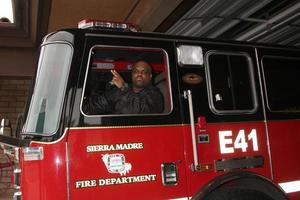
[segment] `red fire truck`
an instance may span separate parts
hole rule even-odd
[[[41,46],[39,60],[33,88],[22,118],[18,124],[21,130],[17,137],[0,136],[1,143],[14,148],[18,163],[14,173],[15,199],[30,200],[54,200],[110,199],[151,200],[166,199],[221,200],[238,199],[275,200],[300,200],[300,77],[300,49],[247,43],[206,40],[197,38],[151,33],[136,32],[127,24],[89,21],[81,21],[81,26],[89,29],[69,29],[57,31],[46,36]],[[96,113],[90,114],[84,111],[83,104],[85,100],[97,95],[102,95],[108,88],[112,77],[111,70],[116,70],[128,84],[131,84],[131,71],[133,63],[140,59],[145,59],[152,67],[152,84],[160,90],[164,98],[164,110],[160,113],[136,113],[130,114]]]

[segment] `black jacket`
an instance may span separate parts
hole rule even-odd
[[[110,114],[138,114],[155,113],[159,113],[163,112],[164,106],[164,101],[163,96],[158,88],[150,85],[138,93],[133,92],[132,87],[127,86],[121,90],[120,88],[114,87],[112,89],[108,90],[101,95],[89,97],[84,100],[82,109],[84,113],[89,115]]]

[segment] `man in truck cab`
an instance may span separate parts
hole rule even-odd
[[[164,108],[164,101],[163,96],[159,89],[152,85],[152,69],[151,65],[147,62],[143,60],[137,60],[133,65],[131,74],[132,84],[127,84],[119,73],[115,70],[111,70],[113,77],[110,83],[111,86],[103,94],[91,97],[86,98],[83,103],[83,112],[89,115],[106,114],[140,114],[159,113],[163,112]]]

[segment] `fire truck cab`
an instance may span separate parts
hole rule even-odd
[[[15,172],[15,199],[29,200],[131,199],[192,199],[196,200],[263,199],[273,200],[300,199],[300,173],[299,168],[300,120],[300,51],[296,48],[245,43],[207,40],[197,38],[127,31],[120,29],[133,30],[128,25],[113,23],[97,23],[106,27],[100,30],[88,29],[69,29],[57,31],[46,36],[41,46],[39,61],[32,92],[25,110],[21,132],[19,138],[11,138],[0,136],[0,143],[15,147],[15,154],[19,163]],[[104,95],[106,91],[114,87],[110,82],[112,78],[111,70],[116,70],[123,78],[131,86],[131,73],[134,62],[141,59],[145,60],[152,66],[152,85],[159,89],[163,97],[163,112],[134,113],[87,112],[84,108],[85,101],[93,96]],[[85,21],[82,27],[91,27],[91,21]]]

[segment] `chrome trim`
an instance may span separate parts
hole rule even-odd
[[[20,168],[16,168],[13,172],[14,175],[13,180],[14,188],[18,190],[20,189],[20,179],[21,169]],[[18,179],[18,181],[15,180]]]
[[[294,181],[290,181],[278,183],[279,186],[287,193],[300,192],[300,180],[292,180]]]
[[[174,186],[178,185],[178,168],[175,162],[171,163],[162,163],[161,166],[162,182],[164,186]],[[164,170],[166,165],[170,165],[171,164],[175,166],[175,172],[174,170],[176,181],[177,182],[170,184],[171,183],[166,183],[165,181],[166,173],[165,175],[165,170]]]
[[[66,155],[66,169],[67,181],[66,179],[67,183],[67,199],[69,200],[70,198],[70,178],[69,163],[69,155],[68,148],[68,144],[66,141],[65,146],[66,150],[65,148],[66,153],[65,151]]]
[[[272,160],[272,156],[270,143],[268,127],[267,122],[266,110],[264,95],[262,80],[263,76],[262,78],[261,70],[264,70],[261,67],[258,57],[258,52],[257,48],[255,48],[255,52],[257,67],[259,80],[261,96],[262,106],[263,108],[264,122],[266,134],[267,146],[269,158],[270,165],[270,169],[271,179],[274,180],[274,176]],[[266,99],[267,97],[267,96],[265,97]]]
[[[30,161],[43,160],[44,158],[44,152],[43,147],[25,147],[27,148],[23,148],[23,151],[24,161]]]
[[[198,160],[197,143],[195,132],[194,112],[193,109],[192,95],[191,90],[185,90],[184,93],[184,98],[187,99],[188,99],[189,111],[190,120],[191,132],[192,139],[193,155],[194,162],[192,167],[193,171],[197,171],[197,168],[199,164]]]
[[[20,191],[16,191],[13,196],[13,200],[21,200],[22,199],[21,195],[22,197],[22,192]]]
[[[169,61],[169,57],[167,53],[164,49],[160,48],[147,47],[135,46],[123,46],[105,45],[95,45],[90,48],[88,61],[85,74],[84,83],[81,96],[80,107],[80,111],[83,116],[88,117],[94,118],[97,117],[97,118],[101,117],[128,116],[151,116],[155,115],[156,116],[160,116],[169,115],[173,110],[173,102],[171,86],[172,86],[171,82],[170,71]],[[116,114],[96,115],[89,115],[85,114],[82,110],[82,104],[83,102],[87,79],[89,71],[88,69],[89,69],[91,59],[92,51],[92,50],[97,47],[101,47],[106,48],[104,47],[113,48],[121,48],[145,50],[159,50],[163,52],[167,61],[166,64],[166,69],[165,73],[167,73],[168,83],[168,89],[171,106],[169,112],[165,113],[143,114],[122,114],[116,115]]]
[[[271,109],[268,96],[269,98],[267,87],[267,83],[265,78],[265,74],[264,70],[265,68],[263,60],[265,58],[277,59],[294,60],[300,60],[299,58],[295,57],[282,56],[270,55],[263,55],[261,58],[261,65],[262,76],[262,80],[264,83],[263,88],[265,92],[266,96],[266,104],[269,111],[273,113],[289,113],[287,114],[293,113],[297,113],[297,115],[300,111],[298,110],[291,112],[292,111],[280,110],[275,110]],[[259,62],[258,60],[257,62]],[[282,68],[284,68],[283,66]]]
[[[48,142],[36,141],[31,141],[30,143],[31,147],[33,144],[56,144],[62,141],[62,140],[66,140],[68,129],[69,131],[69,128],[65,128],[65,129],[62,135],[56,140]]]
[[[217,115],[232,114],[251,114],[255,113],[258,109],[258,99],[255,87],[255,82],[253,65],[251,57],[247,52],[239,52],[241,51],[234,52],[219,50],[211,50],[207,52],[206,52],[204,56],[205,65],[204,63],[204,65],[206,69],[206,73],[208,93],[208,100],[209,106],[212,112]],[[210,72],[210,66],[208,60],[208,59],[210,55],[225,55],[232,56],[230,55],[237,56],[241,56],[245,57],[248,63],[249,74],[249,78],[252,96],[251,96],[253,103],[253,109],[237,110],[220,110],[216,108],[215,109],[212,91],[211,79]]]
[[[25,121],[24,120],[24,125],[22,129],[22,130],[21,135],[25,135],[23,134],[22,133],[26,133],[26,135],[45,136],[52,136],[56,134],[59,128],[60,121],[62,117],[61,114],[63,109],[63,105],[66,95],[66,90],[69,76],[73,58],[74,54],[74,47],[71,42],[65,41],[56,41],[52,42],[45,42],[41,45],[41,49],[40,56],[41,56],[38,60],[38,65],[35,80],[35,82],[31,96],[32,98],[35,94],[35,92],[36,86],[39,80],[39,74],[41,69],[42,59],[44,59],[44,51],[45,51],[44,47],[48,45],[59,44],[65,44],[71,47],[71,56],[68,64],[68,68],[67,73],[65,79],[65,84],[63,90],[64,91],[63,94],[62,101],[60,105],[60,109],[59,119],[57,122],[56,128],[54,132],[50,133],[46,133],[28,132],[26,130],[28,123],[28,117],[30,112],[32,108],[33,99],[31,99],[30,104],[28,110],[28,115]],[[52,34],[48,34],[49,37]]]
[[[15,159],[15,163],[20,163],[20,150],[22,150],[18,147],[15,147],[14,150],[14,155],[13,155]]]
[[[151,128],[166,127],[170,127],[187,126],[191,124],[161,124],[159,125],[135,125],[113,126],[99,126],[83,127],[72,127],[68,128],[71,130],[75,130],[96,129],[114,129],[131,128]]]

